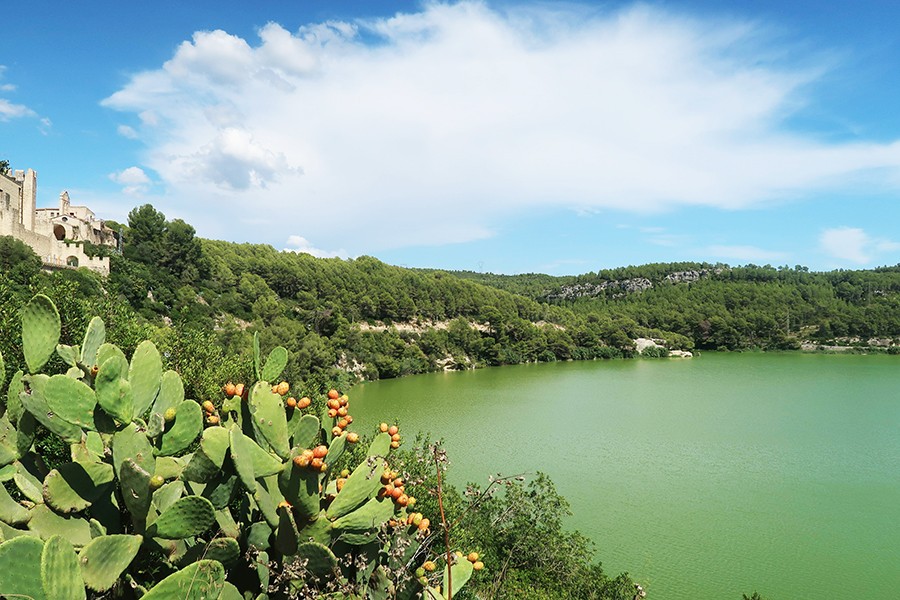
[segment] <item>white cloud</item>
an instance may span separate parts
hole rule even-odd
[[[21,117],[35,116],[36,113],[24,105],[12,103],[5,99],[0,98],[0,121],[8,121],[11,119]]]
[[[9,100],[4,98],[0,98],[0,122],[6,122],[14,118],[29,117],[34,117],[38,115],[31,109],[24,105],[14,103]],[[0,92],[9,92],[17,90],[15,85],[7,83],[0,85]],[[0,65],[0,78],[2,78],[6,69],[5,65]]]
[[[479,2],[429,3],[418,13],[360,22],[313,24],[292,33],[273,23],[249,41],[222,31],[194,33],[161,68],[136,74],[127,85],[105,100],[103,105],[141,117],[140,134],[149,148],[142,161],[160,175],[172,204],[192,212],[201,231],[201,217],[245,224],[262,221],[274,239],[285,239],[301,220],[305,229],[340,231],[352,251],[365,252],[400,246],[468,241],[490,236],[498,219],[532,210],[558,208],[589,211],[611,208],[641,213],[697,205],[736,210],[839,186],[863,172],[876,185],[900,185],[900,142],[830,143],[784,130],[783,120],[809,101],[809,88],[823,68],[798,68],[784,63],[793,54],[759,26],[679,17],[648,5],[602,14],[583,7],[552,8],[547,4],[496,11]]]
[[[873,238],[861,228],[845,227],[825,229],[821,234],[819,240],[821,251],[833,258],[843,262],[849,262],[861,265],[868,264],[881,255],[900,250],[900,243],[885,239]]]
[[[783,252],[768,250],[749,245],[712,245],[706,251],[713,256],[718,257],[743,261],[756,262],[781,260],[787,258],[787,254]]]
[[[150,179],[141,167],[131,166],[119,172],[109,174],[109,179],[124,186],[122,191],[126,194],[131,195],[141,195],[147,191],[151,183]]]
[[[296,235],[290,235],[286,243],[288,247],[283,250],[287,252],[304,253],[320,258],[349,258],[347,251],[343,249],[332,251],[324,250],[314,247],[306,238]]]
[[[122,136],[129,139],[137,139],[139,136],[137,131],[133,127],[126,125],[119,125],[117,128],[117,133]]]

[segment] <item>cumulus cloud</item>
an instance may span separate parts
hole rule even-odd
[[[304,253],[320,258],[350,258],[346,250],[342,249],[334,251],[323,250],[315,247],[305,238],[298,235],[290,235],[286,243],[288,247],[283,250],[287,252]]]
[[[867,264],[884,254],[900,250],[900,243],[885,239],[873,238],[861,228],[845,227],[840,227],[824,230],[821,234],[819,240],[821,250],[830,257],[842,262],[848,262],[863,265]]]
[[[429,3],[419,12],[382,19],[312,24],[291,32],[272,22],[250,41],[223,31],[196,32],[160,68],[135,74],[127,85],[103,101],[106,107],[140,116],[139,136],[149,145],[143,162],[159,174],[169,198],[204,218],[264,224],[274,239],[285,239],[299,222],[313,230],[340,229],[352,250],[364,252],[402,246],[459,242],[488,237],[503,217],[557,208],[588,212],[609,209],[646,213],[694,205],[736,210],[835,187],[862,173],[880,185],[900,182],[900,142],[827,142],[787,130],[783,122],[803,106],[824,66],[796,66],[785,61],[793,55],[759,25],[688,18],[643,5],[613,13],[567,4],[562,9],[545,3],[499,11],[474,1],[453,4]]]
[[[131,195],[143,195],[149,188],[151,181],[143,169],[133,166],[118,172],[109,174],[109,179],[124,186],[122,191],[126,194]]]

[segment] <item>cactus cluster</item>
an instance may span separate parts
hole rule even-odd
[[[308,398],[284,400],[291,387],[285,382],[275,383],[288,363],[287,350],[278,346],[262,361],[258,338],[254,336],[253,359],[258,381],[251,386],[227,384],[225,397],[201,402],[187,398],[177,372],[164,370],[162,358],[152,341],[141,342],[129,361],[123,351],[105,340],[105,324],[97,317],[90,322],[80,347],[60,345],[60,316],[50,299],[38,294],[22,311],[23,347],[27,371],[17,371],[8,384],[6,410],[0,417],[0,596],[63,599],[87,598],[87,590],[124,598],[272,598],[314,591],[316,596],[342,598],[443,598],[437,588],[419,582],[412,574],[423,559],[422,545],[429,527],[420,513],[406,512],[411,503],[397,474],[390,471],[389,454],[400,442],[395,428],[376,433],[363,462],[333,478],[332,468],[359,435],[349,431],[348,398],[332,390],[327,410],[319,417],[309,412],[316,406]],[[70,445],[71,461],[49,470],[33,448],[39,425]],[[451,566],[455,593],[472,574],[472,564],[463,560]],[[40,374],[54,352],[70,367],[65,374]]]

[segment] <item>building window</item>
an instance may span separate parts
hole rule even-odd
[[[66,262],[67,266],[72,267],[78,267],[79,265],[79,261],[77,257],[73,256],[69,256],[66,260]]]

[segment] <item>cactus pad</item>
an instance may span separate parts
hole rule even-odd
[[[210,501],[200,496],[185,496],[177,501],[160,515],[158,519],[147,529],[149,535],[166,539],[181,539],[197,535],[208,529],[215,521],[214,508]]]
[[[292,437],[292,445],[304,448],[312,447],[317,439],[320,428],[320,423],[318,418],[312,415],[303,415],[296,409],[289,424]]]
[[[248,438],[242,434],[239,428],[235,425],[229,430],[230,442],[231,458],[237,473],[244,486],[251,494],[255,493],[257,487],[252,459],[248,445]]]
[[[31,516],[31,513],[11,497],[4,486],[0,482],[0,521],[4,522],[10,525],[26,525]]]
[[[31,299],[21,312],[22,324],[22,335],[23,351],[26,363],[30,372],[34,373],[41,369],[54,352],[58,343],[61,329],[61,320],[57,308],[47,296],[39,294]]]
[[[235,563],[241,554],[240,547],[237,541],[229,537],[223,538],[216,538],[207,543],[199,543],[190,548],[181,559],[180,564],[185,565],[195,562],[202,559],[215,560],[227,567]]]
[[[78,561],[84,583],[91,589],[98,592],[104,592],[112,588],[124,570],[128,567],[139,551],[143,537],[135,535],[105,535],[93,539],[79,552]]]
[[[297,550],[297,557],[307,561],[306,566],[307,571],[317,577],[324,577],[334,572],[337,567],[337,559],[328,547],[316,542],[307,542],[299,546]]]
[[[290,453],[286,416],[281,396],[272,392],[268,383],[262,381],[256,383],[251,391],[249,399],[249,408],[253,423],[253,429],[258,432],[257,439],[262,436],[279,457],[285,459],[289,457]]]
[[[36,538],[28,536],[20,536],[0,544],[0,591],[8,598],[26,598],[36,600],[46,600],[41,579],[41,557],[44,545],[42,541]]]
[[[68,513],[84,510],[102,495],[114,478],[112,466],[99,462],[91,462],[81,463],[73,462],[64,464],[50,472],[45,479],[43,487],[43,496],[47,504],[59,513]]]
[[[94,365],[95,364],[99,366],[101,365],[112,356],[119,356],[127,366],[128,362],[123,351],[115,345],[108,343],[104,343],[98,348]],[[127,377],[127,373],[122,375]]]
[[[99,363],[96,360],[98,349],[105,341],[106,334],[104,321],[99,317],[96,316],[92,318],[87,327],[81,348],[81,363],[87,366],[92,366]]]
[[[471,577],[474,571],[473,564],[464,558],[459,558],[451,567],[445,566],[443,576],[443,590],[451,590],[449,583],[452,581],[452,592],[455,596],[468,581]],[[449,574],[452,574],[452,578],[450,578]]]
[[[29,529],[45,540],[57,535],[63,536],[74,545],[79,547],[88,543],[92,539],[88,521],[78,518],[69,518],[58,515],[42,504],[38,504],[31,510],[32,516],[28,524]]]
[[[212,463],[221,468],[224,462],[225,456],[230,444],[229,431],[222,427],[209,427],[204,430],[200,443],[201,450]]]
[[[390,500],[372,498],[362,506],[334,521],[332,525],[336,532],[360,532],[370,530],[380,526],[393,516],[394,506]]]
[[[83,433],[81,428],[63,419],[52,411],[48,405],[44,393],[47,383],[50,378],[45,375],[33,375],[22,378],[28,386],[31,392],[23,392],[18,396],[22,406],[49,430],[69,443],[76,443],[80,441]]]
[[[115,434],[112,441],[113,465],[115,469],[117,478],[122,479],[122,466],[126,459],[130,459],[138,466],[151,474],[155,474],[155,459],[151,444],[135,423],[131,423],[123,429]]]
[[[170,429],[162,434],[162,443],[159,451],[159,455],[171,455],[185,450],[200,434],[203,427],[203,418],[201,406],[192,400],[181,403],[176,409],[176,415],[174,423]]]
[[[98,401],[101,407],[110,415],[122,423],[127,423],[131,421],[133,416],[133,394],[130,383],[125,379],[128,371],[128,365],[124,358],[114,354],[100,366],[94,382]]]
[[[49,409],[57,416],[68,422],[86,429],[95,429],[94,420],[94,415],[97,404],[97,397],[94,391],[89,386],[82,382],[63,375],[53,375],[47,383],[44,392]]]
[[[79,569],[78,560],[73,547],[64,537],[56,535],[48,539],[44,545],[41,557],[41,576],[44,592],[49,599],[56,600],[85,600],[86,596],[84,585]]]
[[[16,424],[24,411],[20,398],[20,394],[24,392],[24,384],[22,380],[24,373],[19,369],[10,380],[7,391],[7,408],[6,415],[12,423]]]
[[[130,458],[126,458],[122,463],[118,475],[122,497],[127,508],[140,529],[142,529],[142,523],[146,520],[151,501],[150,473]]]
[[[288,361],[288,352],[284,347],[278,346],[271,351],[261,371],[261,379],[265,381],[270,381],[274,382],[281,374],[286,366]]]
[[[183,382],[179,374],[171,369],[162,374],[159,392],[156,400],[153,405],[152,413],[164,416],[168,408],[176,408],[185,400],[185,395]]]
[[[370,458],[358,465],[346,480],[341,491],[336,496],[327,511],[329,519],[335,519],[346,515],[367,501],[375,497],[382,484],[380,478],[384,470],[384,462],[376,458]]]
[[[174,598],[181,600],[205,600],[218,598],[224,586],[225,578],[224,568],[220,562],[213,560],[200,560],[165,578],[144,595],[142,600],[170,600]]]
[[[145,340],[138,345],[132,358],[128,379],[131,383],[134,401],[134,416],[141,416],[147,411],[155,400],[161,384],[162,368],[162,362],[161,357],[155,345],[150,341]]]

